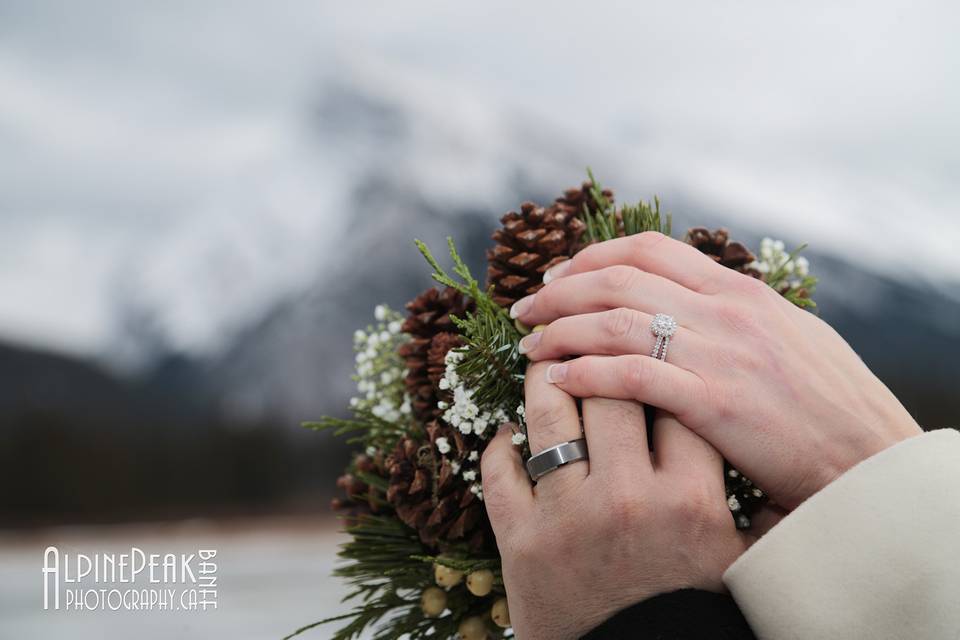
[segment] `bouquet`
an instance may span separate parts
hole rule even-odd
[[[487,254],[486,285],[480,285],[449,240],[452,269],[446,270],[423,243],[416,241],[440,287],[428,289],[406,305],[406,314],[378,305],[373,323],[355,334],[357,396],[350,401],[351,419],[326,418],[304,426],[332,430],[358,448],[338,485],[344,494],[332,506],[344,514],[350,539],[339,553],[345,562],[334,572],[353,588],[344,600],[356,602],[345,614],[303,627],[293,635],[322,624],[339,621],[343,626],[332,635],[337,640],[353,639],[372,626],[378,639],[405,637],[474,640],[512,636],[496,543],[484,508],[480,461],[486,444],[503,423],[513,429],[512,440],[524,458],[529,456],[525,433],[523,383],[526,361],[516,348],[520,338],[538,327],[527,327],[509,318],[510,305],[542,287],[543,272],[592,243],[647,231],[671,233],[671,216],[661,214],[659,200],[616,207],[612,191],[602,188],[588,170],[589,180],[544,207],[528,202],[503,216]],[[799,250],[787,253],[782,242],[763,239],[758,257],[742,244],[730,240],[727,230],[688,229],[684,240],[724,266],[764,281],[797,306],[809,307],[816,282]],[[765,498],[763,492],[728,464],[725,477],[728,506],[739,528],[750,527],[750,515]]]

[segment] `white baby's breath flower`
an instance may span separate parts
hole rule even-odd
[[[739,511],[741,506],[736,496],[731,495],[727,500],[728,508],[734,512]]]
[[[479,458],[479,453],[476,451],[471,451],[471,452],[468,457],[469,462],[470,461],[477,461]]]
[[[476,495],[479,500],[483,501],[482,485],[476,483],[470,486],[470,491]]]
[[[381,322],[386,319],[388,311],[385,305],[376,305],[374,313],[376,319]]]
[[[374,457],[377,453],[377,449],[373,446],[368,446],[365,451],[366,455],[370,457]]]
[[[461,467],[460,463],[456,461],[452,461],[451,464],[451,468],[455,476],[456,475],[460,472]]]
[[[517,432],[512,435],[511,440],[512,444],[518,446],[522,445],[527,439],[525,435],[521,432]]]
[[[436,439],[435,443],[438,450],[441,454],[446,454],[450,452],[451,448],[449,444],[448,439],[444,437],[440,437]]]
[[[470,470],[464,471],[462,475],[464,480],[468,481],[472,481],[476,479],[477,471],[472,469]]]
[[[388,331],[393,334],[397,334],[400,333],[403,324],[399,321],[393,321],[388,324]]]

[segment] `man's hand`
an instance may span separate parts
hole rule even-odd
[[[511,429],[502,429],[488,446],[482,460],[483,489],[488,512],[497,539],[513,627],[521,640],[576,638],[625,607],[660,593],[687,587],[722,591],[721,574],[746,548],[750,540],[738,533],[725,501],[722,458],[712,447],[669,415],[661,414],[653,425],[653,454],[649,450],[643,406],[633,401],[589,399],[582,402],[583,431],[588,443],[589,461],[572,462],[544,476],[532,487],[516,448],[511,443]],[[549,361],[531,365],[526,380],[526,411],[528,435],[532,454],[582,436],[575,399],[544,380]]]

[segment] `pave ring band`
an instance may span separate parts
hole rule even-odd
[[[526,469],[532,481],[536,482],[545,475],[564,465],[574,462],[589,459],[586,438],[580,438],[548,448],[530,457],[526,463]]]
[[[651,356],[665,362],[668,345],[678,326],[676,320],[671,316],[659,313],[654,316],[651,325],[651,331],[657,337],[652,352]]]

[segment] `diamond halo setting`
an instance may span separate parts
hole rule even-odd
[[[657,338],[651,354],[656,359],[665,360],[668,346],[672,336],[674,335],[678,327],[676,320],[669,315],[658,313],[654,317],[651,323],[651,331]]]

